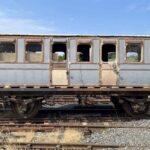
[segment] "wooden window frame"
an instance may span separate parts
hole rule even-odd
[[[50,48],[51,46],[51,59],[50,59],[53,64],[64,64],[68,62],[68,42],[66,41],[59,41],[61,42],[57,41],[54,41],[52,42]],[[53,44],[66,44],[66,60],[63,62],[54,61],[53,58]]]
[[[75,50],[76,56],[76,62],[74,63],[79,64],[89,64],[93,63],[93,41],[92,40],[88,40],[86,41],[85,39],[85,42],[83,38],[81,41],[79,40],[76,45],[76,52]],[[81,44],[86,45],[90,45],[91,47],[91,51],[89,51],[89,56],[90,60],[88,61],[83,61],[79,62],[78,59],[77,51],[78,53],[77,49],[78,51],[78,45],[80,45]]]
[[[142,41],[127,41],[125,42],[124,55],[124,63],[127,64],[143,64],[144,62],[144,42]],[[127,46],[130,44],[140,44],[141,46],[141,60],[138,62],[128,62],[127,59]]]
[[[16,39],[5,39],[7,38],[3,39],[4,38],[0,39],[0,43],[13,43],[15,47],[15,60],[13,61],[1,61],[0,59],[0,63],[17,63],[18,57],[18,51],[17,44],[18,46],[17,41]]]
[[[44,43],[42,39],[25,39],[24,50],[24,63],[29,64],[40,64],[44,63]],[[29,44],[30,43],[40,43],[41,45],[41,50],[42,60],[40,61],[35,62],[29,61],[26,60],[26,48],[27,44]]]
[[[100,46],[100,55],[99,56],[101,65],[102,64],[108,64],[112,62],[106,62],[102,60],[102,49],[103,45],[108,44],[110,44],[115,45],[116,49],[116,58],[115,62],[118,63],[119,63],[119,55],[118,42],[117,40],[109,40],[111,41],[107,40],[109,41],[105,40],[104,42],[103,40]]]

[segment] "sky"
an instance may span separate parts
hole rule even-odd
[[[0,33],[19,34],[81,34],[104,35],[150,35],[150,0],[0,0]]]

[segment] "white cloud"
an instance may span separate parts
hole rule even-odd
[[[22,17],[17,17],[13,16],[13,17],[11,16],[10,18],[8,11],[2,11],[1,9],[0,14],[0,33],[4,33],[8,34],[6,33],[13,34],[46,34],[53,33],[57,30],[56,29],[54,25],[51,21],[48,26],[45,22],[45,25],[42,20],[29,19],[27,18],[23,19]]]

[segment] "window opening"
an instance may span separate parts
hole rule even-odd
[[[53,61],[58,62],[65,62],[66,60],[66,54],[67,50],[66,43],[54,43],[52,47],[52,57]]]
[[[77,61],[80,62],[89,62],[90,60],[91,46],[90,44],[79,44],[77,47]]]
[[[116,59],[116,46],[113,44],[104,44],[102,47],[102,61],[105,62],[114,62]]]

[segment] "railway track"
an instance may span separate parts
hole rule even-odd
[[[94,123],[107,122],[111,122],[115,121],[122,122],[135,120],[129,117],[101,117],[93,115],[91,116],[85,116],[87,117],[81,116],[77,116],[73,117],[71,116],[63,118],[59,118],[59,120],[56,116],[56,118],[47,118],[49,117],[43,118],[35,118],[26,120],[15,118],[0,118],[0,124],[14,124],[18,123],[23,124],[38,124],[55,123],[61,123],[66,122],[70,123],[71,121],[71,123],[86,122],[91,123],[96,122]],[[144,119],[148,119],[150,118],[146,118]],[[76,117],[81,117],[79,118]]]
[[[0,124],[0,132],[5,134],[13,132],[55,132],[55,130],[65,130],[69,128],[81,131],[85,134],[85,136],[90,134],[93,132],[100,130],[104,130],[112,128],[119,129],[123,128],[127,129],[130,128],[131,130],[134,129],[140,130],[141,129],[145,129],[149,131],[150,130],[150,126],[138,126],[126,125],[122,125],[121,122],[115,122],[111,121],[113,122],[106,122],[90,125],[92,124],[83,123],[77,124],[79,123],[73,124],[75,123],[67,123],[61,124],[63,123],[58,124],[56,123],[36,124],[27,123],[25,124],[20,124],[16,123],[12,124]],[[9,142],[4,140],[3,142],[0,142],[0,150],[5,150],[9,149],[14,150],[91,150],[110,149],[119,149],[119,150],[124,148],[129,150],[134,148],[135,149],[148,149],[150,148],[150,144],[138,145],[118,144],[115,145],[111,144],[102,144],[81,144],[53,143],[40,142],[36,143],[32,142]]]
[[[15,125],[20,127],[23,126],[32,126],[36,127],[38,125],[48,126],[53,127],[51,126],[59,127],[63,124],[65,128],[67,126],[63,123],[70,123],[69,124],[72,128],[74,125],[74,127],[78,126],[75,124],[79,123],[82,128],[83,124],[80,123],[88,123],[85,125],[90,124],[94,129],[93,123],[98,123],[100,127],[101,126],[104,126],[105,122],[107,124],[111,124],[112,128],[113,127],[118,123],[129,121],[137,120],[139,119],[133,119],[132,117],[128,117],[121,111],[116,110],[109,106],[105,107],[100,107],[98,106],[94,107],[88,106],[90,107],[82,107],[81,106],[67,109],[63,108],[40,109],[38,116],[34,118],[25,120],[26,119],[20,119],[13,116],[10,117],[9,115],[6,117],[4,116],[3,118],[3,113],[1,110],[0,115],[0,129],[2,126],[11,127],[15,127]],[[149,115],[148,117],[147,115],[144,119],[150,119]],[[11,113],[9,114],[11,115],[13,114]]]
[[[38,124],[27,124],[29,123],[23,124],[0,124],[0,131],[3,132],[15,132],[22,131],[20,132],[26,131],[43,132],[48,131],[52,131],[58,129],[65,130],[67,128],[76,129],[84,131],[89,131],[91,132],[96,130],[103,129],[116,128],[114,129],[125,128],[142,129],[150,129],[150,126],[138,126],[126,125],[122,125],[121,122],[107,122],[96,124],[89,124],[85,122],[81,123],[56,123]]]
[[[0,118],[0,132],[6,134],[4,133],[19,132],[36,132],[49,133],[57,130],[61,130],[61,132],[65,131],[66,129],[70,129],[77,130],[83,132],[85,136],[95,132],[98,132],[100,130],[113,129],[134,129],[141,130],[143,129],[149,132],[150,128],[150,126],[148,125],[130,125],[125,122],[129,122],[134,120],[130,117],[123,116],[113,110],[108,110],[113,112],[115,113],[111,116],[106,109],[104,111],[106,114],[99,116],[99,112],[97,113],[98,109],[92,113],[87,113],[88,109],[81,110],[78,109],[74,111],[69,110],[58,109],[60,110],[53,109],[55,110],[41,110],[37,118],[35,118],[28,120],[16,119],[15,117],[11,118]],[[126,144],[114,145],[107,145],[79,144],[68,144],[44,143],[24,142],[26,143],[18,142],[12,142],[10,143],[6,141],[0,143],[0,149],[6,149],[10,147],[14,150],[22,150],[22,149],[26,150],[30,150],[34,149],[39,150],[46,150],[44,149],[51,150],[95,150],[112,148],[113,149],[118,149],[125,148],[130,149],[134,148],[143,149],[150,148],[150,145],[131,145]],[[54,115],[54,117],[50,117]],[[80,113],[82,114],[77,114]]]
[[[32,130],[36,131],[37,130],[41,130],[43,131],[52,129],[57,128],[65,129],[66,128],[83,129],[91,129],[91,130],[95,129],[112,128],[141,128],[150,129],[150,126],[146,126],[140,125],[136,126],[130,125],[126,125],[126,122],[118,121],[117,122],[113,121],[107,121],[99,123],[94,123],[82,122],[80,123],[76,122],[68,123],[70,122],[65,123],[61,122],[57,123],[46,123],[38,124],[29,122],[23,123],[9,123],[11,122],[5,123],[0,123],[0,129],[3,129],[8,128],[12,131],[19,131]]]
[[[128,148],[128,149],[132,148],[136,148],[140,149],[139,148],[143,149],[148,148],[150,147],[150,145],[142,145],[144,146],[138,145],[100,145],[84,144],[59,144],[53,143],[55,144],[51,143],[52,144],[48,143],[0,143],[0,147],[4,149],[9,148],[15,148],[15,150],[96,150],[112,148],[113,149]]]

